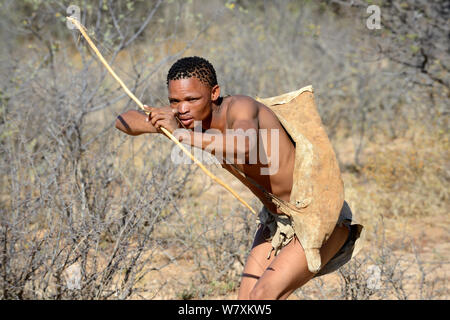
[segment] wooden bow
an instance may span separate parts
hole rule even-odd
[[[103,56],[99,51],[88,35],[84,26],[76,19],[72,17],[67,17],[68,20],[76,26],[100,60],[110,73],[121,86],[132,100],[148,115],[149,113],[144,107],[143,103],[132,93],[109,65]],[[160,127],[161,131],[169,138],[181,148],[183,152],[189,156],[191,160],[199,166],[209,177],[229,191],[229,192],[243,204],[253,213],[256,214],[256,213],[234,190],[213,174],[198,160],[166,129],[164,127]]]

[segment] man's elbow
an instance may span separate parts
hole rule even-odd
[[[115,124],[115,128],[120,130],[123,131],[123,126],[119,119],[120,116],[116,118]]]
[[[257,153],[256,142],[256,138],[251,136],[244,136],[238,137],[237,142],[234,146],[234,151],[237,163],[244,164],[253,164],[257,163],[256,160]]]
[[[255,154],[256,148],[253,146],[246,143],[245,146],[241,146],[241,148],[237,148],[236,152],[236,156],[238,160],[238,163],[249,164],[254,164],[256,163]]]
[[[245,148],[244,152],[245,158],[246,163],[251,164],[256,164],[257,162],[258,151],[257,144],[257,139],[254,137],[249,136],[246,140]]]

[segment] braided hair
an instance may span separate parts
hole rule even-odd
[[[187,79],[192,77],[196,78],[206,85],[213,87],[218,84],[217,83],[216,73],[211,63],[205,59],[197,56],[189,57],[182,58],[175,62],[170,69],[167,76],[167,85],[169,85],[169,81],[172,80]]]

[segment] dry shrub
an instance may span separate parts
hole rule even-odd
[[[386,236],[387,227],[381,217],[375,227],[375,234],[370,237],[376,240],[367,244],[359,254],[335,273],[313,280],[305,286],[295,292],[296,297],[304,299],[343,299],[347,300],[388,299],[397,299],[401,300],[412,299],[448,299],[449,295],[447,274],[448,262],[444,260],[432,259],[425,253],[420,251],[417,242],[410,237],[406,236],[400,237],[394,240],[390,239]]]
[[[378,191],[374,193],[376,202],[380,205],[386,214],[408,216],[439,215],[445,212],[448,201],[448,185],[450,177],[448,169],[448,165],[450,158],[448,137],[439,132],[427,132],[416,124],[410,131],[412,137],[408,139],[398,139],[373,146],[367,153],[367,160],[363,167],[362,172],[369,182],[375,183]]]
[[[188,249],[189,253],[185,256],[190,263],[193,274],[186,289],[178,292],[179,297],[184,299],[191,298],[204,298],[213,296],[234,294],[238,287],[244,265],[256,231],[256,220],[253,214],[240,205],[234,206],[230,211],[221,209],[220,199],[214,211],[206,210],[191,210],[187,225],[178,227],[178,238],[184,248]]]

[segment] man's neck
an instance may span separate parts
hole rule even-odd
[[[217,129],[221,130],[224,124],[223,117],[222,113],[221,115],[223,101],[223,97],[219,97],[216,102],[212,102],[210,115],[202,122],[202,127],[203,131],[210,129]]]

